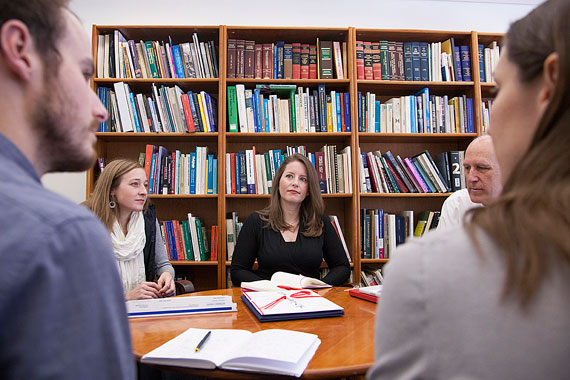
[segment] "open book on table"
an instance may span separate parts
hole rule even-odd
[[[332,286],[318,279],[303,276],[303,275],[292,274],[284,272],[277,272],[272,275],[271,280],[261,280],[249,282],[242,282],[241,285],[242,290],[265,291],[276,291],[285,289],[322,288],[327,288]]]
[[[213,369],[218,368],[228,370],[244,371],[286,375],[300,377],[315,353],[321,342],[317,335],[288,330],[274,329],[265,330],[254,333],[245,330],[225,329],[219,329],[209,330],[191,328],[142,357],[141,362],[145,363],[205,369]],[[209,331],[212,332],[199,351],[195,351],[196,347]]]

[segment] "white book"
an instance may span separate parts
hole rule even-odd
[[[303,124],[303,120],[301,119],[301,115],[302,113],[301,108],[302,104],[300,104],[300,96],[298,93],[294,95],[295,105],[296,128],[296,132],[299,133],[303,132],[304,128]]]
[[[197,33],[193,33],[192,37],[193,41],[192,45],[191,43],[191,48],[193,49],[196,60],[198,63],[199,70],[200,74],[200,78],[207,78],[201,55],[200,48],[200,46]]]
[[[240,288],[255,291],[281,291],[284,289],[311,289],[330,288],[330,285],[318,279],[308,277],[298,274],[294,274],[283,272],[276,272],[272,275],[270,280],[261,280],[249,282],[242,282]]]
[[[253,91],[249,89],[245,89],[245,100],[247,128],[247,132],[251,133],[255,133],[255,123],[254,119],[255,119],[253,108]]]
[[[392,256],[396,248],[396,215],[394,214],[388,214],[388,233],[389,237],[388,246],[388,257]]]
[[[246,114],[245,95],[245,85],[241,84],[236,84],[236,94],[237,104],[238,118],[239,128],[240,132],[248,132],[248,127]]]
[[[137,102],[143,129],[143,131],[148,133],[150,132],[150,128],[148,116],[146,112],[145,102],[144,95],[140,94],[136,94],[136,100]]]
[[[110,51],[109,53],[110,45],[110,35],[105,33],[104,38],[104,57],[103,74],[103,78],[108,78],[110,77],[109,72],[109,57]]]
[[[156,103],[156,108],[158,112],[158,117],[159,119],[162,132],[168,132],[168,126],[167,121],[165,118],[164,109],[162,104],[162,99],[160,95],[159,96],[159,91],[155,84],[153,82],[152,87],[152,89]]]
[[[114,30],[113,36],[114,42],[114,49],[115,71],[115,78],[126,78],[123,71],[124,65],[124,57],[123,59],[123,63],[121,63],[121,59],[123,56],[122,47],[121,49],[122,44],[127,42],[126,38],[123,35],[119,30]]]
[[[102,78],[104,77],[104,73],[105,47],[105,35],[98,35],[97,42],[98,40],[97,49],[97,78]]]
[[[256,188],[255,177],[255,172],[254,157],[253,150],[245,150],[246,156],[246,168],[247,182],[248,194],[254,194],[258,193]]]
[[[119,112],[120,121],[121,121],[122,132],[130,132],[134,131],[134,127],[132,121],[131,116],[128,96],[126,87],[124,82],[117,82],[113,84],[117,100],[117,105]]]
[[[345,173],[349,173],[349,175],[344,177],[348,178],[347,189],[348,189],[347,193],[352,193],[352,185],[353,187],[352,178],[352,169],[351,160],[352,162],[351,146],[349,145],[344,148],[340,151],[345,155],[346,161],[346,163],[347,167]]]
[[[206,78],[211,78],[213,77],[213,73],[211,72],[210,67],[208,63],[207,54],[205,44],[204,42],[200,42],[199,47],[200,45],[200,50],[201,54],[202,62],[206,76]]]
[[[217,295],[213,296],[176,297],[138,300],[132,300],[126,302],[127,313],[129,318],[148,317],[154,317],[174,315],[194,314],[198,314],[220,312],[228,312],[237,311],[237,304],[233,303],[231,296]]]
[[[335,91],[331,91],[331,101],[332,121],[332,131],[337,133],[338,129],[337,117],[336,108],[336,93]]]
[[[226,190],[226,194],[230,194],[232,193],[231,188],[231,155],[230,153],[226,153],[225,162],[225,172]]]
[[[272,329],[264,330],[253,333],[247,330],[221,329],[210,330],[190,328],[178,336],[152,351],[142,357],[141,362],[144,363],[206,369],[223,369],[284,375],[300,377],[315,353],[321,342],[317,335],[290,330]],[[198,353],[195,349],[208,333],[210,334]]]
[[[124,58],[128,60],[129,65],[131,78],[136,78],[134,62],[132,56],[130,48],[127,41],[122,43],[124,49],[122,50],[127,52],[127,57]]]
[[[330,215],[329,217],[340,239],[344,249],[347,256],[348,261],[351,262],[352,260],[347,246],[346,243],[338,218],[336,215]]]
[[[414,214],[413,210],[404,210],[406,211],[402,211],[402,216],[404,216],[408,221],[408,226],[409,226],[408,230],[408,234],[407,238],[411,238],[410,239],[414,237],[414,227],[413,229],[414,223]]]

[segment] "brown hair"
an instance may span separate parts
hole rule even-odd
[[[530,304],[552,265],[559,262],[570,267],[570,60],[570,0],[550,0],[539,6],[525,17],[512,24],[506,36],[507,58],[517,66],[520,80],[526,84],[543,74],[544,61],[552,53],[558,54],[558,70],[553,95],[540,121],[528,151],[524,154],[505,183],[501,197],[488,206],[471,212],[472,218],[468,230],[476,245],[475,231],[479,226],[492,238],[502,251],[506,264],[506,272],[503,298],[514,292],[524,307]]]
[[[0,25],[4,25],[5,22],[12,19],[16,19],[21,21],[27,26],[34,41],[35,47],[39,53],[48,73],[52,72],[59,66],[60,56],[57,47],[57,43],[66,30],[66,24],[62,11],[67,8],[69,0],[0,0]]]
[[[95,185],[94,191],[89,198],[82,204],[91,210],[103,223],[110,232],[114,223],[117,219],[118,215],[118,207],[110,208],[109,203],[112,199],[111,192],[119,186],[123,175],[135,169],[142,168],[138,162],[127,159],[119,159],[109,162],[100,175]],[[144,207],[145,211],[151,201],[147,197]]]
[[[303,235],[309,237],[315,237],[322,234],[323,223],[321,218],[324,212],[324,203],[320,191],[317,173],[312,163],[303,155],[299,153],[286,157],[278,169],[272,181],[272,190],[269,206],[258,212],[262,220],[266,222],[266,226],[271,228],[276,231],[286,230],[292,228],[284,220],[281,205],[281,196],[279,192],[279,184],[281,179],[288,164],[294,161],[301,162],[305,167],[307,172],[308,186],[308,194],[301,204],[300,209],[300,220],[304,226]]]

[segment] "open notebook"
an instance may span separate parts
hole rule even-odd
[[[286,375],[300,377],[315,353],[321,342],[317,335],[288,330],[274,329],[265,330],[254,333],[245,330],[227,329],[219,329],[209,330],[190,328],[183,333],[143,356],[141,362],[146,363],[205,369],[221,369]],[[197,353],[195,348],[208,332],[211,331],[209,338]]]
[[[241,288],[245,291],[249,290],[258,291],[277,291],[285,289],[297,289],[310,288],[314,289],[319,288],[327,288],[332,286],[318,279],[303,276],[303,275],[292,274],[284,272],[277,272],[272,275],[271,280],[262,280],[250,282],[241,282]]]

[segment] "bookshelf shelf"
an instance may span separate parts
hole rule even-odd
[[[218,194],[194,195],[149,195],[156,207],[159,220],[185,220],[189,212],[202,219],[207,228],[219,226],[217,260],[200,262],[194,261],[171,261],[178,271],[191,279],[198,291],[229,286],[227,275],[231,263],[226,252],[226,216],[236,211],[241,222],[252,212],[267,207],[270,195],[250,194],[226,194],[225,155],[254,147],[259,154],[274,149],[284,150],[287,146],[306,146],[307,152],[317,152],[325,145],[337,145],[337,154],[345,147],[351,147],[352,187],[346,194],[323,194],[327,214],[337,216],[350,253],[353,282],[359,282],[362,266],[379,268],[389,260],[361,258],[360,233],[360,209],[382,209],[386,212],[398,214],[408,209],[417,214],[425,210],[438,210],[449,193],[395,193],[360,193],[359,152],[390,151],[396,156],[411,157],[427,149],[433,157],[442,152],[465,149],[471,140],[481,133],[483,116],[480,107],[482,99],[492,99],[495,83],[480,82],[477,44],[488,44],[501,38],[501,34],[454,31],[439,31],[404,29],[379,29],[300,27],[225,26],[93,25],[93,55],[97,58],[98,36],[119,30],[129,41],[170,41],[174,44],[192,42],[192,33],[197,33],[201,41],[213,41],[218,65],[219,78],[152,78],[140,79],[94,78],[93,88],[104,87],[112,89],[117,82],[126,82],[134,93],[151,95],[153,83],[157,88],[178,86],[182,91],[207,92],[217,101],[217,132],[179,133],[127,133],[105,132],[97,133],[97,153],[108,161],[121,157],[137,158],[147,144],[160,145],[171,151],[178,150],[184,153],[194,152],[197,146],[206,146],[209,153],[215,154],[218,160]],[[350,93],[351,132],[317,133],[252,133],[228,132],[228,110],[227,87],[243,84],[246,89],[254,89],[259,84],[292,84],[312,90],[325,83],[326,91],[346,92]],[[356,41],[440,42],[453,37],[457,45],[469,46],[473,81],[461,82],[383,80],[357,80]],[[358,92],[376,94],[376,100],[383,102],[393,97],[415,94],[427,87],[431,95],[466,96],[473,99],[475,133],[366,133],[358,130]],[[262,44],[279,42],[309,44],[329,40],[344,43],[345,79],[268,79],[230,78],[227,72],[228,62],[228,39],[250,40]],[[87,195],[92,191],[97,170],[87,172]]]

